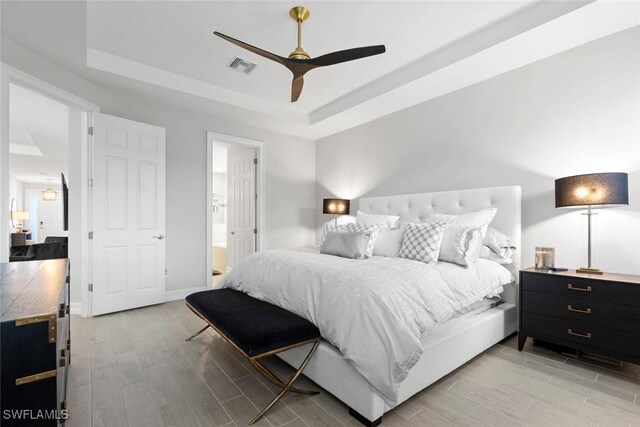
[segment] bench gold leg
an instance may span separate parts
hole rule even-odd
[[[273,383],[274,378],[278,382],[282,384],[282,389],[278,395],[248,424],[252,425],[262,418],[271,407],[288,391],[294,391],[292,385],[300,376],[318,347],[320,340],[318,339],[314,344],[311,350],[302,363],[289,382],[285,384],[278,380],[270,371],[260,364],[257,360],[252,358],[251,361],[254,366],[260,366],[264,371],[268,372],[273,379],[266,375],[264,375],[264,372],[259,369],[258,370]],[[318,392],[312,392],[301,390],[297,392],[301,392],[311,394],[318,394]]]
[[[257,371],[263,375],[268,381],[277,386],[281,388],[285,387],[288,384],[281,380],[272,372],[268,368],[262,364],[256,359],[250,359],[251,363]],[[290,387],[289,391],[301,394],[312,395],[320,394],[316,391],[314,391],[301,389],[294,387]]]
[[[186,341],[190,341],[191,340],[203,332],[211,326],[208,323],[207,325],[197,332],[188,338],[184,340]]]

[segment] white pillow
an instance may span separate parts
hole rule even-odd
[[[461,227],[451,224],[447,224],[444,231],[438,259],[444,261],[453,263],[464,266],[468,266],[477,261],[483,246],[483,240],[480,227],[473,228],[465,227]]]
[[[487,246],[482,246],[480,253],[480,258],[486,259],[497,262],[502,265],[507,265],[513,263],[512,259],[508,257],[502,257],[494,252]]]
[[[373,253],[372,255],[388,257],[398,257],[399,252],[402,244],[404,231],[402,224],[399,228],[391,230],[381,230],[378,235],[376,241]]]
[[[368,232],[369,239],[365,253],[366,258],[372,257],[376,239],[379,232],[379,228],[375,226],[367,226],[363,224],[352,223],[341,225],[335,225],[332,223],[327,223],[323,228],[323,234],[320,246],[322,247],[326,239],[328,232]]]
[[[489,227],[485,236],[484,237],[484,246],[486,246],[502,258],[511,258],[515,251],[517,249],[515,245],[506,235],[491,227]]]
[[[366,250],[370,237],[371,232],[341,232],[329,231],[320,248],[320,253],[352,259],[367,259]]]
[[[486,208],[479,211],[467,213],[459,215],[437,214],[431,214],[426,222],[442,222],[463,227],[475,228],[480,227],[483,238],[486,234],[489,225],[497,213],[497,208]]]
[[[432,223],[409,223],[405,226],[402,244],[399,254],[399,257],[420,261],[430,264],[434,264],[437,262],[442,238],[446,224],[441,222],[434,222]]]
[[[381,228],[385,228],[392,229],[397,228],[400,217],[398,216],[388,215],[368,214],[358,210],[356,218],[357,218],[356,222],[359,223],[370,226],[377,226]]]

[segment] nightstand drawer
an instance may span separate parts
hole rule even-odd
[[[608,302],[600,300],[579,298],[574,296],[562,296],[524,290],[522,301],[522,310],[546,315],[554,317],[560,317],[579,320],[629,332],[640,334],[640,307],[630,305]]]
[[[570,296],[576,296],[591,299],[591,298],[622,302],[640,305],[640,286],[602,280],[571,277],[559,275],[543,274],[534,274],[528,273],[522,275],[522,281],[521,285],[524,290],[538,291],[552,293],[559,295]]]
[[[522,312],[521,327],[533,336],[539,336],[543,338],[554,338],[564,341],[607,350],[614,352],[631,356],[636,358],[640,357],[640,335],[608,328],[574,320],[551,317],[526,312]]]

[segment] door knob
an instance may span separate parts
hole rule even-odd
[[[163,235],[155,235],[151,237],[157,239],[159,240],[162,240],[166,237]]]

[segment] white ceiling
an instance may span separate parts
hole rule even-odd
[[[296,24],[288,15],[289,9],[299,3],[285,1],[241,2],[126,2],[89,2],[87,12],[87,43],[90,48],[206,83],[264,101],[287,106],[308,113],[443,46],[480,28],[491,24],[520,9],[532,0],[512,1],[346,2],[308,1],[303,4],[310,9],[310,17],[303,25],[302,46],[313,56],[354,47],[385,44],[388,51],[382,55],[311,71],[305,78],[305,85],[300,101],[290,104],[291,73],[281,65],[244,50],[213,35],[215,30],[285,57],[296,47]],[[259,65],[249,76],[225,67],[236,55]]]
[[[69,112],[67,106],[17,85],[11,84],[9,98],[10,129],[10,152],[9,165],[11,175],[25,183],[47,183],[49,178],[54,182],[59,181],[61,172],[67,174],[68,168],[68,116]]]
[[[318,139],[498,75],[599,38],[640,24],[640,2],[606,0],[590,1],[438,1],[313,1],[302,3],[311,10],[311,16],[303,26],[303,46],[313,57],[346,48],[385,43],[387,54],[311,71],[305,78],[305,87],[299,102],[289,103],[291,73],[283,67],[228,43],[211,34],[216,30],[286,57],[295,45],[295,25],[287,13],[294,3],[286,1],[231,1],[188,2],[178,1],[2,2],[2,35],[93,82],[112,91],[144,96],[175,107],[223,117],[280,132]],[[259,64],[251,75],[244,75],[225,67],[235,55]]]

